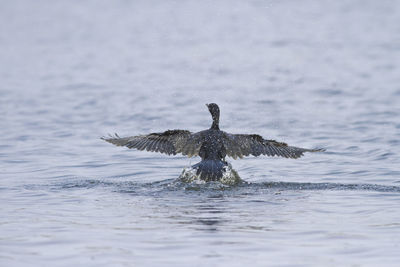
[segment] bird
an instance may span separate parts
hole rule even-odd
[[[215,103],[206,104],[212,118],[211,128],[194,133],[187,130],[183,130],[175,129],[162,132],[126,137],[121,137],[116,133],[107,137],[100,137],[104,140],[117,146],[124,146],[131,149],[135,149],[143,151],[159,152],[169,155],[181,154],[188,157],[199,156],[202,160],[191,167],[199,178],[204,181],[217,181],[221,179],[229,166],[226,160],[226,156],[236,159],[251,155],[256,157],[261,155],[274,156],[296,159],[302,156],[306,152],[322,152],[326,150],[319,148],[313,149],[309,149],[291,146],[283,142],[265,139],[261,136],[257,134],[233,134],[220,130],[219,124],[220,114],[219,106]]]

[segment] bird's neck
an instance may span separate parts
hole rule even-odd
[[[213,122],[211,128],[212,129],[219,130],[219,118],[213,118]]]

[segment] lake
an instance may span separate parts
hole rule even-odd
[[[400,258],[400,59],[400,1],[293,1],[128,1],[124,0],[108,1],[22,1],[3,2],[0,11],[0,130],[0,266],[316,266],[398,266]],[[200,159],[146,152],[113,146],[99,138],[109,133],[129,136],[175,129],[185,129],[195,132],[211,127],[211,118],[205,103],[217,102],[221,109],[220,129],[232,133],[254,133],[295,146],[308,148],[321,147],[327,150],[323,153],[309,153],[298,159],[259,156],[238,160],[228,159],[243,181],[235,186],[218,183],[185,183],[178,179],[184,168],[197,163]]]

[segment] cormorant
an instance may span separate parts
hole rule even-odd
[[[213,121],[210,129],[205,130],[195,133],[185,130],[170,130],[160,133],[127,137],[120,137],[116,134],[102,139],[117,146],[124,146],[137,149],[163,153],[170,155],[175,155],[178,153],[189,157],[196,156],[201,156],[201,161],[192,167],[201,179],[207,181],[213,181],[218,180],[222,177],[228,163],[225,160],[226,155],[235,159],[250,155],[257,156],[261,155],[274,156],[279,156],[287,158],[298,158],[302,156],[304,152],[321,152],[325,149],[308,149],[290,146],[285,143],[272,140],[265,140],[262,136],[255,134],[232,134],[219,130],[219,123],[220,111],[217,104],[213,103],[207,105]]]

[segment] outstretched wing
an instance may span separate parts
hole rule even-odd
[[[100,138],[117,146],[125,146],[129,148],[135,148],[139,150],[144,150],[163,153],[170,155],[175,155],[178,153],[182,153],[182,154],[190,157],[198,155],[201,145],[201,137],[197,134],[193,134],[189,131],[185,130],[169,130],[162,133],[152,133],[147,135],[143,135],[127,137],[119,137],[116,133],[115,136],[104,137]]]
[[[223,140],[227,155],[235,159],[238,157],[240,158],[251,155],[257,156],[261,155],[278,156],[297,159],[296,158],[302,157],[304,152],[321,152],[325,149],[308,149],[291,146],[289,146],[285,143],[272,140],[265,140],[259,135],[254,134],[250,135],[246,134],[234,134],[224,133]]]

